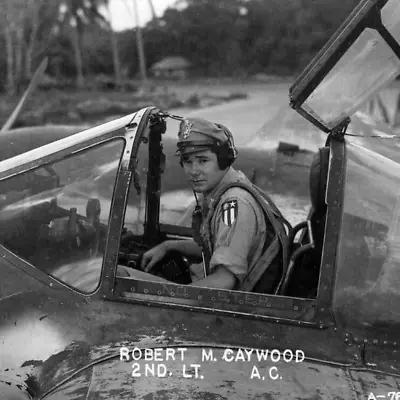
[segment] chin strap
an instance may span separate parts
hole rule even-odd
[[[193,193],[196,200],[197,206],[199,206],[199,203],[198,198],[196,194],[195,190],[193,190]]]

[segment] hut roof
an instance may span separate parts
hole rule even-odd
[[[150,69],[156,70],[177,69],[187,68],[191,65],[189,61],[182,57],[178,56],[173,56],[169,57],[166,57],[161,60],[153,65]]]

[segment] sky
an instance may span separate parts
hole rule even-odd
[[[134,0],[110,0],[110,9],[113,28],[118,31],[134,28],[135,24]],[[137,0],[139,23],[141,27],[151,20],[151,11],[148,0]],[[170,6],[173,6],[176,0],[153,0],[155,11],[158,17],[162,16],[166,8]]]

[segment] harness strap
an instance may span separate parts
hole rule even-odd
[[[243,282],[243,291],[250,291],[254,288],[249,286],[249,282],[258,282],[262,276],[265,271],[262,267],[264,265],[270,265],[274,258],[278,255],[280,247],[279,239],[277,235],[269,246],[264,252],[253,268],[246,277]]]
[[[280,211],[270,197],[263,191],[260,188],[253,184],[251,184],[253,189],[255,189],[261,197],[267,201],[273,212],[276,217],[284,223],[288,230],[288,235],[290,235],[293,229],[289,221],[286,219],[284,217]]]
[[[280,220],[288,229],[290,234],[292,230],[292,226],[283,216],[271,199],[260,189],[253,184],[249,184],[241,181],[227,183],[221,186],[214,195],[210,202],[210,207],[204,222],[205,224],[204,237],[208,251],[211,255],[213,251],[212,245],[211,230],[211,221],[215,208],[219,202],[222,194],[232,187],[239,187],[248,191],[256,200],[264,211],[264,213],[273,227],[278,240],[274,240],[268,248],[264,251],[263,255],[257,263],[256,266],[262,265],[265,261],[267,266],[279,252],[279,241],[282,248],[283,270],[282,278],[285,275],[289,258],[289,250],[288,235],[287,233],[278,220]],[[259,279],[264,271],[260,268],[253,268],[257,271],[257,273]]]
[[[202,250],[202,254],[205,277],[209,275],[211,255],[210,251],[211,247],[209,242],[205,242],[201,233],[202,215],[202,211],[200,206],[196,205],[195,209],[192,215],[192,235],[195,242],[200,246]]]

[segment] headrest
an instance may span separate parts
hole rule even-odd
[[[320,212],[324,210],[326,206],[325,201],[325,197],[327,182],[329,163],[330,147],[321,147],[318,151],[314,156],[310,169],[310,179],[309,186],[311,202],[313,207],[316,212]]]

